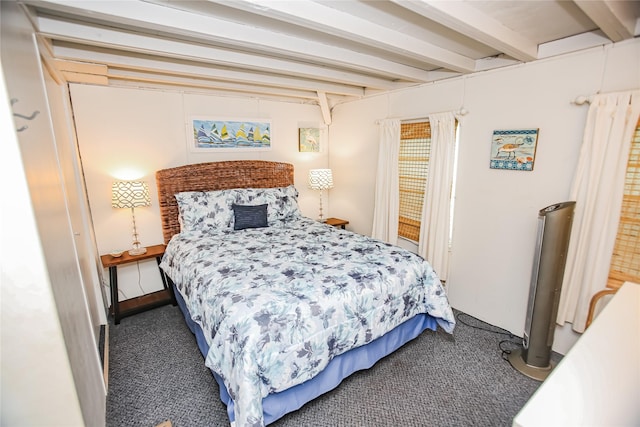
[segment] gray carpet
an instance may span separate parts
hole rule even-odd
[[[510,426],[513,418],[540,384],[516,371],[504,359],[499,344],[509,336],[477,329],[477,327],[500,331],[462,313],[457,313],[459,321],[453,336],[440,331],[428,331],[378,363],[371,369],[355,373],[334,390],[320,397],[274,423],[273,427],[314,426]],[[167,306],[123,319],[119,325],[110,327],[110,356],[109,390],[107,400],[107,426],[138,426],[151,427],[170,418],[174,427],[229,426],[225,406],[220,402],[217,385],[204,363],[193,336],[186,326],[178,307]],[[513,344],[504,341],[502,348],[516,348]]]

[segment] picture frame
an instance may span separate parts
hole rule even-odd
[[[188,140],[191,151],[196,152],[263,151],[271,150],[271,121],[262,119],[220,119],[198,116],[190,117],[188,133]]]
[[[320,129],[311,127],[300,127],[299,130],[299,152],[320,152]]]
[[[496,169],[526,171],[532,171],[534,167],[536,150],[538,141],[539,129],[498,130],[494,130],[492,135],[490,161],[490,169]]]

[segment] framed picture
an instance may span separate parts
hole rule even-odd
[[[192,117],[189,130],[190,146],[192,151],[206,152],[221,151],[259,151],[271,149],[271,125],[270,121],[260,120],[229,120]]]
[[[320,128],[299,128],[299,152],[320,152]]]
[[[539,129],[524,129],[520,130],[494,130],[492,138],[491,147],[490,168],[495,169],[501,169],[527,171],[533,171]]]

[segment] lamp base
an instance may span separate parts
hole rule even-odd
[[[131,249],[128,251],[129,255],[134,256],[145,254],[147,251],[148,250],[144,247],[138,247],[140,248],[135,248]]]

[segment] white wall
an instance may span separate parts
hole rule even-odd
[[[84,185],[73,125],[68,86],[53,79],[49,73],[45,73],[45,80],[49,105],[55,106],[51,111],[52,123],[56,136],[56,146],[59,165],[63,178],[65,192],[68,208],[70,223],[73,232],[75,245],[75,254],[78,260],[84,289],[87,302],[96,345],[99,341],[100,327],[107,323],[106,311],[100,287],[101,281],[96,266],[98,261]]]
[[[450,302],[456,308],[519,335],[523,333],[535,241],[538,210],[553,203],[567,200],[579,152],[588,106],[577,106],[570,103],[577,96],[636,88],[640,87],[640,39],[626,42],[573,54],[444,81],[339,105],[333,111],[333,123],[330,127],[330,165],[336,177],[336,186],[331,192],[330,215],[348,219],[354,231],[370,235],[373,216],[375,174],[378,148],[378,130],[374,120],[390,117],[409,118],[425,117],[430,113],[464,108],[470,112],[461,120],[458,182],[452,255],[447,285]],[[489,169],[490,141],[494,129],[540,128],[534,171],[526,172]],[[565,326],[555,335],[554,350],[565,353],[578,336]]]
[[[308,169],[328,167],[327,133],[319,106],[251,99],[200,95],[177,92],[105,87],[72,84],[71,91],[79,143],[99,253],[104,254],[116,249],[128,249],[131,242],[131,212],[126,209],[112,209],[111,204],[111,185],[114,180],[139,178],[148,182],[151,191],[152,207],[136,209],[136,221],[142,244],[148,246],[163,242],[155,179],[155,172],[160,169],[192,163],[227,160],[248,159],[288,162],[295,165],[295,183],[300,193],[300,208],[306,216],[316,217],[318,207],[318,194],[307,188],[306,180]],[[268,151],[222,152],[193,152],[189,147],[189,121],[191,116],[203,116],[215,119],[267,119],[271,121],[271,135],[272,149]],[[118,266],[120,300],[161,289],[162,285],[155,260],[140,263],[140,287],[138,283],[138,270],[136,265]],[[298,131],[299,127],[321,127],[321,153],[298,153]]]
[[[110,186],[113,179],[142,178],[150,184],[152,199],[156,201],[155,170],[189,163],[233,159],[259,159],[292,162],[296,168],[295,182],[301,193],[300,202],[303,213],[314,218],[317,214],[317,193],[306,188],[307,169],[330,166],[333,170],[335,186],[329,193],[330,205],[325,206],[327,215],[350,220],[350,230],[370,235],[373,213],[373,203],[378,144],[376,120],[388,117],[414,118],[426,117],[428,113],[466,108],[470,113],[463,117],[460,139],[459,173],[453,249],[448,285],[452,306],[519,335],[523,332],[538,210],[550,204],[567,199],[588,109],[569,103],[577,96],[639,87],[640,41],[633,40],[605,47],[444,81],[339,105],[333,109],[333,121],[320,153],[298,153],[297,128],[322,125],[321,113],[317,106],[240,98],[186,94],[178,92],[72,85],[71,89],[81,152],[100,254],[130,246],[131,212],[110,208]],[[187,146],[188,120],[193,115],[232,119],[271,119],[273,150],[265,152],[194,154]],[[493,129],[540,128],[535,167],[531,173],[488,169],[490,144]],[[151,208],[138,208],[136,216],[143,245],[162,243],[158,205],[152,202]],[[140,294],[137,266],[119,267],[121,289],[129,298]],[[140,281],[145,293],[162,287],[154,261],[140,263]],[[577,336],[566,326],[557,330],[554,350],[565,353]],[[137,171],[137,175],[120,175],[126,169]]]
[[[0,92],[2,103],[0,110],[2,141],[2,191],[6,202],[2,204],[1,237],[1,344],[1,380],[0,425],[37,425],[58,426],[105,425],[106,393],[97,345],[92,329],[69,212],[73,206],[69,204],[57,145],[70,142],[54,132],[63,113],[53,117],[49,111],[54,108],[66,111],[59,94],[48,100],[45,83],[50,78],[43,70],[33,28],[23,9],[15,2],[0,2],[2,39],[1,48],[2,66]],[[16,100],[13,106],[14,112],[24,115],[13,117],[9,111],[9,99]],[[57,92],[53,82],[48,81],[52,92]],[[36,111],[32,119],[23,119]]]
[[[0,147],[2,194],[12,202],[0,204],[0,253],[2,260],[0,279],[1,302],[0,313],[1,332],[0,336],[1,362],[0,366],[1,378],[0,425],[16,425],[28,423],[46,425],[82,425],[83,421],[65,345],[48,274],[23,168],[4,83],[3,73],[0,68],[0,134],[3,142]],[[47,363],[41,362],[45,354]]]

